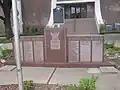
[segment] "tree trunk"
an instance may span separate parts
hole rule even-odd
[[[14,36],[13,33],[11,25],[11,22],[9,18],[5,18],[4,25],[5,23],[5,31],[7,39],[9,39],[13,37]]]
[[[12,4],[11,0],[3,0],[3,9],[5,20],[4,18],[5,31],[7,39],[10,39],[14,36],[13,33],[11,26],[10,14],[11,10]]]

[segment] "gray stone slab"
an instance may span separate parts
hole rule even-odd
[[[10,72],[8,72],[4,71],[6,72],[3,71],[1,72],[0,73],[0,85],[14,84],[17,84],[17,73],[12,71]]]
[[[24,52],[25,56],[24,54],[24,60],[27,62],[33,62],[33,48],[32,41],[28,41],[24,42]]]
[[[0,71],[11,71],[15,69],[17,67],[13,65],[7,65],[2,67],[1,66]]]
[[[95,74],[93,73],[97,74],[95,73],[101,73],[100,69],[98,68],[88,68],[87,72],[91,74]]]
[[[92,41],[92,62],[102,62],[103,60],[103,53],[104,53],[103,49],[103,45],[102,41]]]
[[[79,84],[80,79],[86,77],[88,77],[87,69],[85,68],[57,68],[52,78],[51,79],[49,84],[66,84],[64,85],[71,84]]]
[[[56,71],[51,79],[50,84],[78,84],[80,79],[86,77],[88,77],[90,75],[87,71],[89,70],[85,68],[57,68]],[[38,67],[25,67],[21,68],[23,69],[23,75],[24,80],[32,80],[36,83],[43,83],[43,84],[47,82],[49,77],[50,77],[52,72],[53,72],[54,68],[50,68]],[[95,90],[120,90],[120,72],[116,73],[118,74],[110,74],[112,73],[106,74],[101,74],[97,81],[97,89]],[[17,82],[17,74],[16,70],[14,70],[10,72],[0,72],[0,85],[12,84],[16,84]],[[98,69],[94,70],[96,69],[88,69],[92,72],[96,71]]]
[[[79,58],[78,51],[79,51],[77,47],[78,45],[77,46],[78,42],[79,41],[69,41],[69,56],[68,54],[69,58],[69,62],[72,63],[78,63],[79,62]]]
[[[43,48],[43,42],[41,41],[34,41],[34,53],[35,57],[34,55],[35,59],[36,60],[34,61],[39,63],[40,61],[44,61],[44,55],[43,51],[44,53]]]
[[[101,72],[99,68],[88,68],[87,73],[91,76],[98,77],[99,78],[101,74]]]
[[[23,72],[24,78],[23,76],[24,80],[32,80],[36,83],[44,83],[44,84],[48,82],[48,80],[50,77],[54,69],[55,68],[51,68],[37,67],[23,67]]]
[[[97,89],[96,90],[120,90],[120,77],[119,74],[112,74],[108,73],[110,74],[102,74],[98,79],[96,85],[97,85]],[[119,89],[118,89],[118,88],[119,88]]]
[[[81,41],[80,44],[81,49],[80,47],[80,54],[81,52],[80,57],[81,62],[90,62],[90,52],[91,54],[90,49],[91,51],[90,47],[91,48],[90,44],[91,46],[90,41]]]
[[[112,67],[100,67],[101,72],[104,73],[118,73],[118,70],[116,68]]]
[[[36,83],[39,83],[46,84],[52,73],[54,69],[55,68],[51,68],[37,67],[24,67],[22,68],[23,74],[23,78],[24,82],[26,80],[32,80]],[[0,85],[13,84],[17,84],[17,74],[16,69],[10,72],[3,72],[5,71],[1,72],[0,73]]]

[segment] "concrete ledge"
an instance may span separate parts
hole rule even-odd
[[[97,63],[80,63],[82,62],[76,63],[66,63],[68,62],[64,63],[49,63],[45,62],[41,63],[43,62],[39,63],[34,63],[26,62],[22,62],[22,66],[26,66],[39,67],[58,67],[71,68],[75,67],[80,68],[99,68],[101,66],[116,66],[112,64],[107,61],[102,63],[98,62],[99,63],[95,62]],[[7,63],[7,65],[16,65],[15,61],[13,60],[9,60]]]

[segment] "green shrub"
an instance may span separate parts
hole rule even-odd
[[[69,85],[67,88],[67,90],[79,90],[78,86],[76,85]]]
[[[44,35],[44,28],[31,27],[27,27],[25,30],[24,35]]]
[[[33,86],[33,81],[31,80],[28,81],[27,79],[25,82],[24,80],[24,90],[32,90]]]
[[[105,56],[110,55],[115,55],[115,53],[120,53],[120,47],[115,46],[115,43],[114,42],[110,44],[105,43],[104,46],[104,54]]]
[[[82,78],[80,81],[79,85],[78,86],[76,85],[69,85],[67,88],[67,90],[96,90],[96,83],[97,77],[92,77],[88,78]]]
[[[93,77],[91,78],[84,78],[80,80],[80,85],[79,86],[80,90],[96,90],[96,82],[97,78]]]
[[[112,50],[114,48],[115,44],[114,42],[110,44],[106,43],[104,44],[104,48],[107,49],[111,48]]]
[[[5,59],[6,60],[10,59],[13,55],[13,50],[12,49],[8,49],[5,47],[3,46],[5,45],[1,45],[0,48],[0,59]]]
[[[13,41],[9,40],[5,39],[7,38],[1,38],[0,41],[0,43],[11,43]]]
[[[100,24],[100,28],[98,29],[100,29],[100,33],[103,33],[107,31],[107,28],[105,24]]]
[[[1,59],[5,59],[6,60],[10,59],[13,55],[13,50],[9,49],[5,49],[7,50],[2,50],[2,54]]]

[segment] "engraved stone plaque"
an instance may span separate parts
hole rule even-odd
[[[44,54],[45,58],[45,62],[48,63],[65,63],[67,59],[66,54],[67,50],[66,46],[67,47],[66,41],[67,37],[66,38],[67,32],[68,31],[64,28],[46,28],[44,31],[45,48],[44,50],[45,52],[44,51],[45,55]]]
[[[79,52],[78,41],[69,41],[69,62],[79,62]]]
[[[43,41],[34,41],[34,52],[35,62],[37,62],[44,61],[43,50]]]
[[[91,46],[90,45],[90,41],[80,41],[80,61],[83,62],[90,62],[90,52],[91,54],[90,50]]]
[[[59,32],[52,33],[51,31],[52,40],[50,40],[51,50],[59,50],[60,48],[60,43],[59,36]]]
[[[24,56],[25,62],[33,62],[33,50],[32,41],[25,41],[24,44]]]
[[[51,42],[51,49],[53,50],[54,49],[58,49],[59,51],[60,47],[60,40],[51,40],[50,44]]]
[[[102,42],[100,41],[92,41],[92,62],[102,62],[103,51]]]

